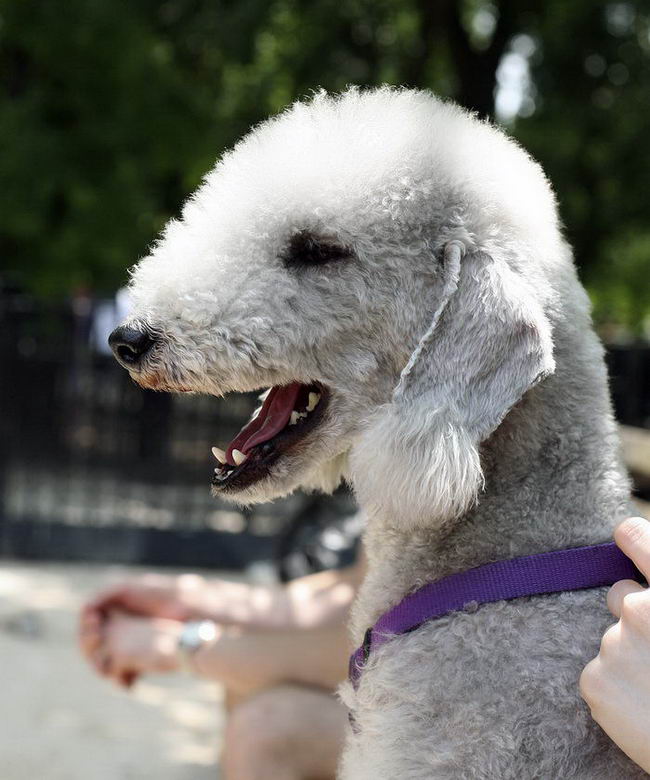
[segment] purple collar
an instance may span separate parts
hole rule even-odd
[[[621,579],[631,579],[645,583],[644,577],[614,543],[603,544],[549,552],[494,562],[448,576],[427,585],[408,595],[394,607],[382,615],[371,629],[367,630],[363,643],[350,657],[349,676],[355,688],[371,650],[384,644],[396,635],[408,633],[426,622],[465,608],[470,604],[483,604],[523,597],[607,586]]]

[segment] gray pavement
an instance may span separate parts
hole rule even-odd
[[[155,677],[139,683],[132,693],[123,692],[95,676],[84,664],[75,647],[76,616],[80,603],[98,588],[138,570],[132,567],[67,564],[30,564],[0,561],[0,779],[5,780],[139,780],[154,777],[160,780],[202,780],[218,778],[217,760],[223,719],[221,690],[216,686],[181,676]]]

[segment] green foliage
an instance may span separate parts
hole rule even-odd
[[[650,176],[650,113],[647,109],[650,68],[649,10],[643,0],[605,4],[585,0],[536,2],[473,0],[220,0],[69,0],[60,4],[41,0],[0,0],[0,134],[5,144],[0,163],[0,249],[3,271],[42,296],[59,297],[82,285],[105,294],[125,279],[125,271],[139,256],[222,151],[252,124],[316,87],[338,90],[349,84],[398,83],[432,88],[486,114],[492,111],[498,65],[509,52],[531,68],[530,94],[510,128],[545,166],[557,190],[569,238],[574,243],[583,276],[593,294],[597,317],[639,329],[650,308],[647,280],[650,263],[646,186]]]
[[[626,325],[629,331],[641,333],[650,309],[650,230],[641,228],[637,231],[616,233],[611,240],[605,243],[599,258],[600,262],[594,274],[594,282],[588,285],[596,314],[600,323],[604,326]],[[613,331],[612,336],[618,335]]]
[[[530,118],[519,120],[514,129],[524,144],[542,162],[556,190],[568,237],[576,249],[577,262],[594,301],[596,319],[602,323],[617,322],[634,331],[641,331],[645,317],[650,316],[650,246],[648,236],[650,161],[650,112],[647,105],[650,92],[650,6],[640,3],[594,3],[589,0],[547,0],[544,13],[528,28],[539,46],[532,61],[532,75],[538,91],[536,110]]]

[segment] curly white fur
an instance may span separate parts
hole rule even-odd
[[[561,235],[554,196],[539,166],[501,131],[424,92],[383,88],[331,97],[321,93],[257,127],[223,158],[133,274],[134,324],[145,324],[160,337],[136,378],[154,386],[219,394],[293,382],[322,382],[332,393],[322,424],[274,464],[267,478],[233,496],[242,503],[267,500],[305,484],[330,490],[343,475],[351,481],[367,516],[368,576],[354,611],[352,630],[355,643],[378,615],[427,580],[498,558],[607,540],[613,522],[627,511],[628,485],[619,462],[600,346],[591,329],[588,301],[575,276],[570,251]],[[577,682],[581,667],[595,652],[608,615],[600,591],[490,605],[433,623],[383,646],[363,675],[359,691],[343,690],[360,730],[349,741],[341,771],[345,778],[634,778],[640,773],[601,735],[578,696]],[[282,260],[292,236],[304,230],[351,248],[350,261],[303,269],[289,268]]]

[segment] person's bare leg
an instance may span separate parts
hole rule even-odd
[[[347,721],[346,710],[333,694],[308,688],[286,685],[269,689],[235,704],[229,715],[221,766],[224,780],[330,780],[334,778],[343,744]]]

